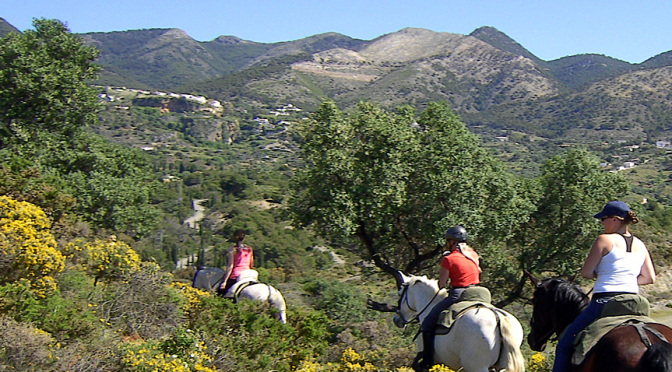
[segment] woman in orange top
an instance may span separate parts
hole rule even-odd
[[[220,288],[220,294],[224,295],[236,282],[240,273],[253,268],[253,251],[251,247],[243,243],[246,236],[245,230],[239,229],[233,233],[233,238],[236,243],[235,245],[229,248],[227,259],[227,270]]]
[[[450,282],[449,296],[434,306],[421,325],[423,349],[416,357],[413,366],[416,371],[428,370],[433,364],[435,327],[441,312],[447,309],[457,301],[467,287],[480,284],[480,276],[479,255],[465,243],[468,236],[465,228],[459,225],[449,228],[445,235],[448,251],[444,252],[440,265],[439,288],[445,288]]]

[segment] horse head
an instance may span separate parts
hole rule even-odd
[[[400,288],[398,292],[399,297],[397,309],[393,321],[397,327],[402,328],[411,323],[421,320],[431,309],[431,305],[439,292],[437,281],[429,279],[425,276],[407,276],[400,272],[402,280]]]
[[[531,349],[535,351],[543,351],[547,342],[554,334],[559,335],[587,305],[588,301],[588,296],[583,293],[577,286],[566,280],[558,278],[549,278],[541,280],[526,271],[525,273],[535,286],[532,302],[533,304],[533,313],[530,322],[531,330],[528,336],[528,343]]]

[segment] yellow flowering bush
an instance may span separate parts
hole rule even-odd
[[[528,365],[527,370],[529,372],[546,372],[550,371],[552,366],[549,359],[545,357],[542,353],[537,352],[532,355],[528,361]]]
[[[378,371],[379,369],[369,362],[366,361],[364,356],[360,355],[353,348],[346,348],[341,355],[340,363],[332,363],[320,364],[314,361],[307,360],[302,362],[295,370],[297,372],[355,372]],[[454,372],[454,371],[442,365],[438,365],[431,368],[429,372]],[[398,372],[412,372],[411,367],[402,367],[395,370]]]
[[[203,308],[202,298],[211,296],[210,292],[205,291],[195,288],[190,285],[186,283],[176,282],[171,283],[171,287],[175,289],[185,297],[185,300],[182,306],[182,311],[187,317],[191,317],[196,314],[200,312]]]
[[[442,364],[438,364],[433,366],[432,366],[429,371],[430,372],[455,372],[454,370]]]
[[[10,283],[22,278],[28,279],[39,297],[45,297],[56,291],[56,281],[52,276],[62,271],[65,266],[65,256],[57,250],[57,243],[50,231],[51,222],[42,209],[31,203],[17,201],[7,196],[0,196],[0,283]]]
[[[341,363],[342,367],[339,371],[346,371],[351,372],[360,371],[374,371],[377,369],[370,363],[365,361],[363,357],[361,356],[351,348],[346,348],[341,357]]]
[[[126,371],[141,371],[190,372],[194,371],[215,372],[215,368],[208,366],[211,362],[211,358],[206,352],[207,347],[204,342],[198,340],[196,336],[191,331],[187,330],[181,332],[177,332],[173,338],[162,341],[151,340],[147,341],[140,340],[127,343],[122,346],[122,362]]]
[[[65,252],[73,261],[82,265],[88,273],[97,279],[117,279],[123,276],[136,272],[140,269],[141,258],[127,243],[118,240],[113,236],[106,241],[98,239],[92,242],[83,241],[79,239],[68,243],[65,248]]]

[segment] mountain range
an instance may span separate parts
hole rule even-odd
[[[565,139],[608,138],[643,140],[665,137],[672,126],[672,51],[664,52],[639,64],[634,64],[597,54],[583,54],[547,61],[540,59],[505,34],[492,27],[482,27],[467,35],[408,28],[370,40],[361,40],[335,33],[320,34],[293,41],[274,43],[260,43],[224,35],[207,42],[198,42],[179,29],[151,29],[79,34],[87,42],[103,51],[98,61],[105,69],[95,84],[187,92],[229,102],[253,102],[260,105],[274,106],[290,103],[308,110],[315,109],[323,99],[329,98],[346,110],[364,99],[390,108],[402,104],[410,104],[420,108],[430,101],[448,101],[469,126],[494,130],[518,131],[544,137],[561,137]],[[0,35],[16,29],[0,18]]]

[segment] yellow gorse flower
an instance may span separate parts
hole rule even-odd
[[[537,352],[531,356],[528,362],[527,372],[546,372],[550,371],[550,363],[548,359],[541,353]]]
[[[171,286],[180,292],[185,298],[182,308],[183,313],[190,315],[198,313],[202,308],[202,298],[210,296],[210,292],[205,291],[195,288],[188,284],[179,282],[172,282]]]
[[[64,250],[73,262],[80,264],[91,275],[100,279],[114,279],[140,270],[141,258],[129,245],[122,241],[118,241],[112,236],[109,240],[103,240],[97,239],[92,242],[77,240],[68,243]]]
[[[57,248],[56,240],[50,231],[51,222],[42,209],[31,203],[18,201],[6,196],[0,196],[0,255],[10,258],[11,268],[0,273],[0,282],[14,282],[22,278],[28,279],[31,283],[31,287],[39,297],[46,297],[56,290],[56,282],[52,276],[62,271],[65,266],[65,256]]]
[[[171,355],[167,354],[162,351],[158,342],[154,341],[146,341],[141,342],[124,344],[123,349],[122,361],[128,371],[175,371],[190,372],[194,371],[211,372],[216,372],[216,369],[203,365],[211,361],[211,357],[201,351],[198,343],[194,349],[188,351],[187,355]]]

